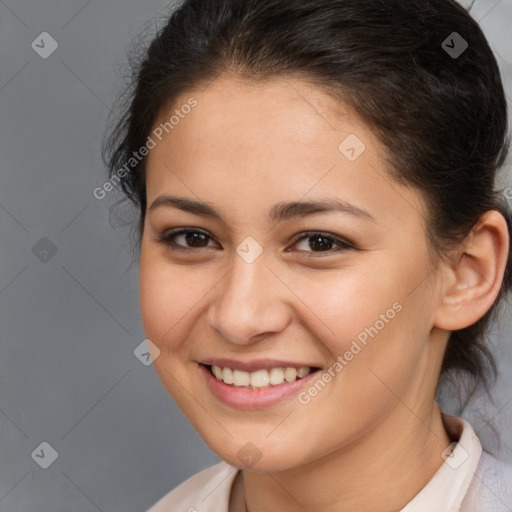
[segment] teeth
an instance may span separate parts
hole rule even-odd
[[[270,382],[269,372],[266,370],[260,370],[255,372],[250,373],[250,385],[253,387],[261,388],[269,386]]]
[[[269,380],[271,385],[276,385],[280,384],[284,382],[284,369],[282,368],[272,368],[269,373]]]
[[[310,368],[306,367],[302,367],[297,370],[297,376],[298,378],[302,378],[309,374],[310,370]]]
[[[233,373],[234,378],[234,382],[233,382],[235,386],[249,386],[250,382],[250,377],[251,375],[247,372],[242,371],[238,370],[234,370]],[[224,371],[226,370],[225,368]]]
[[[223,369],[220,367],[215,365],[211,367],[214,374],[217,379],[222,380],[223,376]]]
[[[260,370],[252,372],[247,372],[239,370],[233,370],[229,368],[212,365],[212,372],[217,379],[222,381],[226,384],[231,384],[237,387],[264,388],[271,386],[283,384],[285,382],[292,382],[308,375],[311,371],[311,367],[302,367],[298,369],[292,367],[282,368],[281,367],[273,368],[269,371],[265,370]]]
[[[227,367],[222,369],[222,380],[227,384],[234,384],[234,377],[233,372],[229,367],[228,369]]]
[[[288,382],[292,382],[296,380],[297,374],[297,370],[294,368],[286,368],[285,372],[284,373],[284,379]]]

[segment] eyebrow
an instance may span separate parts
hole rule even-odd
[[[319,200],[299,201],[280,203],[273,206],[269,212],[269,218],[273,223],[277,223],[296,218],[304,218],[316,214],[337,212],[347,214],[374,222],[377,221],[369,212],[350,203],[339,199],[329,198]],[[154,200],[148,210],[153,211],[159,208],[166,207],[172,207],[200,216],[223,220],[220,214],[208,203],[180,197],[168,196],[159,196]]]

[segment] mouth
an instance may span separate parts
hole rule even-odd
[[[272,361],[261,361],[249,363],[227,360],[211,360],[198,363],[199,370],[211,395],[224,404],[236,409],[255,410],[263,410],[269,407],[278,405],[286,400],[290,400],[306,386],[316,378],[321,370],[320,366],[305,366],[288,362]]]
[[[251,372],[238,369],[234,369],[228,366],[212,365],[204,365],[213,377],[227,385],[239,388],[256,390],[283,385],[283,384],[295,382],[304,378],[312,373],[319,371],[320,367],[313,367],[303,366],[299,367],[287,366],[278,366],[267,369],[261,369]]]

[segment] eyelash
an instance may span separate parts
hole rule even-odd
[[[323,238],[333,242],[338,245],[338,249],[331,249],[324,251],[299,251],[314,254],[325,254],[330,255],[344,251],[351,250],[357,250],[354,246],[348,242],[341,239],[329,233],[317,231],[303,232],[302,236],[294,240],[293,245],[294,245],[303,240],[315,238]],[[180,229],[176,231],[171,231],[157,237],[156,242],[165,245],[171,249],[186,252],[196,252],[209,247],[200,247],[196,248],[186,247],[176,244],[175,239],[179,235],[196,233],[201,234],[212,240],[212,237],[206,232],[200,229]]]

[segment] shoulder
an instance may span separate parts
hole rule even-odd
[[[231,466],[225,462],[220,462],[197,473],[182,483],[162,498],[152,507],[147,512],[223,512],[227,512],[231,488],[234,480],[238,472],[237,468]]]
[[[509,507],[512,502],[512,466],[503,463],[487,452],[483,451],[480,459],[462,505],[462,511],[470,512],[484,510],[490,512],[506,512],[511,511]]]

